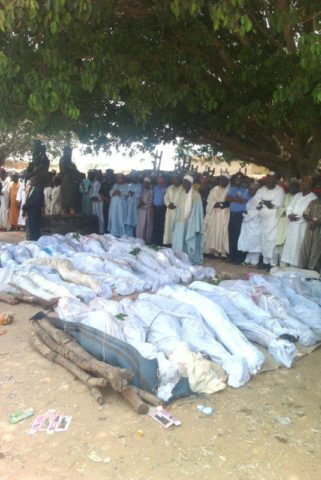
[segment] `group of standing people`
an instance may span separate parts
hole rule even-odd
[[[27,223],[27,239],[36,240],[40,237],[40,214],[70,216],[79,215],[96,215],[100,233],[110,233],[117,237],[125,235],[141,238],[148,244],[171,245],[174,250],[186,252],[193,264],[203,263],[203,252],[210,257],[225,259],[234,264],[245,264],[267,269],[279,265],[319,270],[321,266],[321,200],[313,191],[313,179],[305,176],[300,180],[294,178],[287,184],[281,183],[277,174],[271,172],[257,183],[240,173],[231,177],[226,173],[211,179],[207,176],[197,179],[187,173],[183,178],[175,172],[171,179],[161,174],[154,178],[147,176],[140,178],[137,171],[128,176],[121,174],[114,175],[113,171],[91,170],[84,176],[72,161],[72,150],[66,146],[59,163],[60,173],[49,172],[49,161],[46,155],[46,147],[40,142],[35,142],[33,157],[22,182],[15,173],[10,180],[4,170],[0,170],[0,229],[14,229]]]
[[[228,175],[222,175],[219,179],[218,185],[211,190],[208,197],[206,206],[204,244],[206,253],[213,257],[228,258],[232,263],[250,265],[268,269],[277,265],[320,270],[321,264],[321,201],[313,191],[313,178],[306,176],[300,180],[292,178],[288,184],[283,183],[279,184],[279,177],[274,172],[270,172],[263,181],[248,183],[247,179],[240,173],[230,179]]]

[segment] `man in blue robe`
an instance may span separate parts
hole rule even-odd
[[[172,248],[175,251],[182,251],[186,253],[193,264],[202,264],[203,260],[204,238],[203,240],[204,230],[204,217],[202,200],[200,194],[192,187],[193,181],[193,177],[189,175],[185,175],[183,182],[183,188],[184,190],[180,195],[176,209],[176,214],[173,227]]]
[[[125,217],[126,203],[128,192],[128,185],[125,181],[125,178],[123,174],[116,175],[116,182],[112,188],[110,192],[110,201],[108,221],[108,225],[107,229],[113,236],[120,237],[126,234],[125,229]]]
[[[137,223],[137,215],[139,199],[140,199],[142,191],[142,185],[139,181],[138,175],[134,172],[131,176],[131,183],[128,184],[128,194],[126,202],[125,217],[124,223],[125,225],[125,229],[126,235],[134,237]]]

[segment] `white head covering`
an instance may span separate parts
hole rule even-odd
[[[183,178],[183,180],[186,180],[189,181],[192,185],[194,181],[194,178],[190,175],[186,174]]]
[[[144,182],[148,182],[151,183],[151,179],[149,177],[145,177],[144,180]]]
[[[269,171],[268,174],[268,176],[275,176],[276,174],[277,173],[273,171]]]
[[[222,172],[220,176],[222,176],[228,179],[230,179],[230,175],[228,173],[224,172],[223,174]]]

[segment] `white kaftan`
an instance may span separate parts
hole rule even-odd
[[[90,198],[92,199],[92,213],[98,217],[99,229],[99,233],[102,234],[104,233],[105,224],[104,219],[103,206],[103,202],[102,195],[98,192],[100,192],[101,184],[98,180],[95,180],[92,185],[89,191]],[[95,197],[99,199],[95,201],[93,199]]]
[[[172,242],[172,236],[173,226],[175,218],[176,209],[170,209],[167,207],[171,204],[177,206],[178,201],[181,193],[183,191],[183,187],[181,186],[170,185],[167,189],[164,198],[164,202],[167,208],[166,210],[165,225],[164,230],[163,245],[170,245]]]
[[[216,203],[221,203],[226,201],[226,197],[230,187],[228,186],[224,188],[218,185],[211,189],[207,201],[206,214],[204,222],[204,250],[206,254],[212,253],[226,256],[229,252],[229,245],[228,226],[230,214],[229,208],[214,208]]]
[[[295,195],[288,207],[286,213],[287,217],[292,214],[293,214],[300,218],[296,221],[292,221],[288,220],[288,224],[286,234],[284,246],[282,254],[281,261],[288,264],[292,267],[298,267],[301,247],[305,233],[307,222],[303,217],[303,213],[313,199],[314,200],[318,197],[312,192],[304,196],[301,192]]]
[[[50,186],[48,186],[44,188],[44,205],[45,215],[50,215],[52,199],[52,194],[53,188]]]
[[[9,209],[9,200],[10,180],[8,176],[5,180],[0,180],[2,187],[2,191],[0,195],[0,229],[4,229],[5,230],[7,229],[9,225],[8,221]]]
[[[50,215],[61,215],[62,210],[61,195],[61,187],[60,185],[58,186],[54,186],[52,192],[52,199],[50,211]]]
[[[258,204],[256,199],[253,197],[248,200],[246,205],[246,209],[243,215],[243,220],[241,228],[241,232],[238,241],[238,250],[245,252],[254,253],[261,253],[261,220],[259,211],[257,209]]]
[[[271,201],[273,208],[270,209],[264,205],[260,211],[259,209],[261,221],[261,244],[263,259],[263,263],[269,263],[273,266],[275,266],[277,261],[275,259],[275,250],[277,238],[279,217],[278,214],[278,209],[283,206],[285,194],[284,190],[280,186],[276,185],[273,189],[269,189],[265,186],[264,186],[258,190],[254,198],[258,204],[262,201]]]
[[[24,182],[20,184],[19,190],[18,190],[16,199],[20,204],[20,209],[18,221],[18,225],[21,226],[25,226],[26,222],[26,220],[24,216],[23,215],[23,207],[25,203],[28,190],[29,190],[29,182],[26,183]]]

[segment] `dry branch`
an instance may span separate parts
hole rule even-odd
[[[97,402],[101,405],[104,403],[103,398],[101,394],[92,381],[95,380],[105,380],[103,379],[96,379],[91,377],[85,372],[68,360],[59,354],[51,350],[36,334],[32,332],[31,337],[32,344],[37,351],[45,358],[53,362],[58,364],[63,367],[70,372],[87,386]]]
[[[55,351],[71,361],[84,370],[91,372],[100,377],[106,378],[114,390],[119,392],[128,386],[128,380],[132,379],[132,374],[127,370],[112,366],[98,360],[93,357],[82,347],[64,332],[59,330],[59,336],[61,339],[66,338],[66,342],[62,345],[55,342],[47,331],[49,331],[48,325],[52,328],[56,330],[54,326],[53,328],[49,323],[44,323],[44,327],[43,329],[37,321],[31,320],[33,327],[37,334],[49,348]]]
[[[15,305],[19,303],[19,300],[14,296],[13,295],[1,292],[0,293],[0,301],[11,305]]]
[[[122,396],[132,407],[136,413],[143,414],[148,413],[149,408],[147,404],[144,400],[154,405],[159,405],[158,399],[151,394],[135,387],[127,384],[128,380],[132,377],[131,373],[124,369],[117,368],[97,360],[85,350],[70,336],[64,332],[56,328],[47,320],[42,320],[39,322],[35,320],[31,320],[34,331],[32,334],[32,342],[36,350],[49,360],[62,366],[72,373],[88,387],[91,393],[100,405],[104,404],[103,396],[97,387],[105,387],[109,382],[113,389],[119,392]],[[88,371],[93,373],[103,378],[92,377],[87,373]]]

